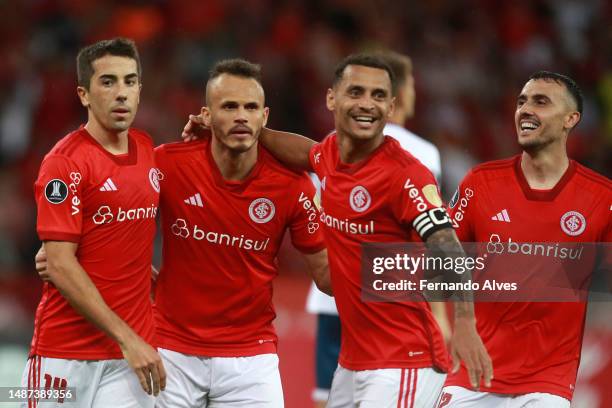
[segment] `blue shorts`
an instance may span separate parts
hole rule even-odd
[[[316,354],[316,388],[322,390],[329,390],[331,387],[333,376],[337,366],[340,347],[341,330],[339,317],[334,315],[322,314],[318,314],[317,317]]]

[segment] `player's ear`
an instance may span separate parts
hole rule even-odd
[[[326,103],[328,110],[333,111],[335,110],[335,98],[334,91],[332,88],[328,88],[326,98]]]
[[[140,96],[142,89],[142,84],[140,81],[138,87],[138,92],[136,98],[136,106],[138,106],[140,102]]]
[[[77,94],[80,100],[83,107],[88,108],[90,104],[89,105],[88,96],[88,92],[86,88],[78,85],[77,90]]]
[[[263,113],[264,115],[263,125],[264,127],[266,126],[269,115],[269,107],[264,107]]]
[[[211,127],[211,116],[209,108],[207,106],[203,106],[201,109],[201,117],[202,115],[204,121],[204,125],[209,128]]]
[[[392,96],[389,110],[387,114],[387,119],[391,118],[393,116],[396,106],[396,102],[397,98]]]
[[[564,127],[570,131],[578,124],[581,118],[581,114],[577,111],[573,111],[566,115],[565,120]]]

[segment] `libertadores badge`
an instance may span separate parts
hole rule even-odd
[[[59,204],[63,202],[67,198],[68,194],[68,188],[66,184],[63,180],[57,179],[53,179],[46,184],[45,191],[45,196],[48,201],[53,204]]]

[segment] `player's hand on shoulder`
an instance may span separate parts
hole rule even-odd
[[[120,344],[123,355],[128,364],[135,372],[139,379],[141,385],[145,392],[157,396],[159,392],[164,390],[166,385],[166,374],[161,357],[155,349],[136,334],[132,333],[127,337],[129,338]]]
[[[205,125],[203,116],[200,114],[198,115],[189,115],[189,120],[185,126],[181,135],[183,141],[187,142],[205,138],[210,137],[210,133],[209,128]]]
[[[451,341],[451,353],[453,361],[452,373],[456,373],[459,369],[461,360],[465,364],[472,387],[476,390],[479,390],[482,381],[486,387],[491,387],[491,381],[493,378],[493,370],[492,361],[477,331],[474,317],[455,318],[455,325]]]
[[[38,274],[40,278],[44,281],[51,281],[50,276],[47,269],[47,255],[45,249],[44,244],[42,244],[35,257],[35,267]]]

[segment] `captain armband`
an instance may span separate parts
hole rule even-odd
[[[412,224],[414,228],[422,239],[425,241],[430,235],[439,230],[446,228],[452,228],[451,220],[445,209],[441,207],[437,207],[426,211],[417,216],[414,220]]]

